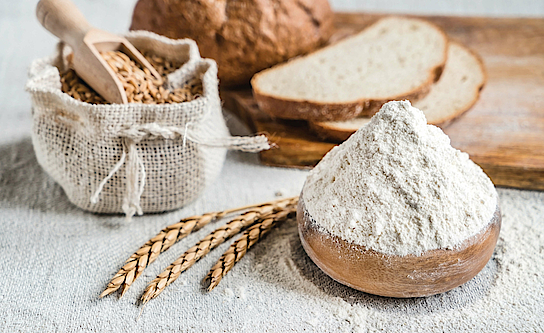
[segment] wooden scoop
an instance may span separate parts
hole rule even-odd
[[[83,15],[70,0],[40,0],[37,6],[36,13],[38,20],[44,27],[71,47],[73,51],[73,67],[75,71],[82,79],[108,102],[120,104],[129,103],[123,85],[117,77],[115,73],[98,52],[119,50],[144,67],[148,69],[155,78],[162,82],[161,76],[129,41],[121,37],[92,27],[87,21]]]
[[[401,256],[389,255],[366,249],[362,246],[351,244],[339,237],[328,234],[318,228],[315,222],[306,209],[301,195],[298,205],[297,216],[299,234],[303,246],[306,252],[316,265],[336,281],[367,293],[383,296],[402,298],[428,296],[448,291],[468,281],[481,271],[491,257],[499,235],[501,220],[501,214],[498,206],[489,224],[478,234],[467,239],[456,249],[440,249],[427,251],[418,256],[414,255]]]

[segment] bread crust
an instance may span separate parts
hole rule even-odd
[[[331,141],[336,143],[340,143],[348,139],[355,131],[344,129],[330,125],[328,122],[322,122],[308,121],[308,123],[310,130],[319,136],[322,140],[327,141]]]
[[[260,92],[253,84],[252,79],[253,95],[260,109],[274,118],[291,119],[314,121],[330,121],[349,120],[359,116],[371,116],[378,112],[382,105],[393,100],[410,100],[415,101],[427,95],[432,85],[437,79],[437,73],[441,73],[445,63],[440,64],[442,65],[433,68],[431,72],[433,73],[424,84],[408,93],[383,100],[362,99],[351,103],[322,103],[303,100],[287,99],[282,99],[273,97]]]
[[[475,52],[471,49],[464,45],[458,42],[450,41],[451,44],[454,44],[462,48],[473,56],[477,61],[479,65],[481,72],[483,76],[482,81],[478,86],[472,100],[466,104],[463,108],[461,108],[451,115],[446,117],[441,118],[437,120],[433,121],[433,124],[438,126],[443,127],[447,126],[452,121],[460,116],[469,110],[476,103],[479,98],[481,91],[484,87],[487,81],[488,76],[483,60],[480,55]]]
[[[352,119],[358,116],[371,116],[377,112],[381,107],[385,103],[392,100],[402,100],[409,99],[414,101],[425,96],[430,91],[431,85],[439,79],[443,70],[447,58],[448,40],[447,36],[443,30],[430,22],[424,21],[428,24],[432,26],[443,36],[446,46],[443,53],[442,61],[434,67],[430,68],[425,82],[419,86],[406,93],[382,100],[362,99],[351,102],[343,103],[323,103],[297,99],[283,99],[268,95],[260,90],[255,83],[267,70],[256,74],[251,81],[253,95],[258,104],[260,109],[273,117],[285,119],[293,119],[313,121],[330,121],[347,120]],[[276,66],[276,68],[290,64],[288,62]],[[326,47],[334,47],[334,43]]]
[[[468,52],[476,59],[479,65],[483,78],[479,85],[477,86],[472,99],[461,108],[459,108],[456,112],[449,115],[430,122],[429,123],[440,127],[444,127],[450,124],[454,120],[466,112],[475,104],[479,97],[481,91],[487,81],[487,73],[483,61],[479,55],[472,50],[460,43],[452,41],[450,41],[450,45],[456,45]],[[343,142],[356,131],[349,129],[337,127],[325,121],[308,121],[309,128],[321,138],[325,140],[336,142]]]
[[[234,86],[248,83],[253,75],[259,71],[296,56],[310,52],[325,43],[333,33],[333,14],[327,0],[289,0],[275,1],[253,0],[139,0],[135,7],[130,30],[148,30],[174,39],[191,38],[197,42],[202,56],[216,60],[219,70],[218,75],[223,86]]]

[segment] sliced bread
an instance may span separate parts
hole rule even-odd
[[[486,80],[486,76],[483,64],[478,56],[459,43],[450,42],[448,50],[448,58],[443,72],[438,82],[432,86],[429,93],[423,98],[411,104],[424,112],[429,124],[444,125],[466,111],[475,103]],[[322,137],[336,141],[343,141],[371,120],[367,117],[361,117],[346,121],[310,122],[310,128]]]
[[[378,21],[359,33],[305,56],[299,57],[256,74],[252,80],[253,94],[260,108],[274,117],[290,119],[301,119],[318,121],[351,119],[361,114],[368,115],[375,113],[384,102],[397,99],[416,99],[426,94],[429,88],[440,75],[446,60],[447,46],[448,40],[443,31],[431,23],[417,19],[398,17],[388,17]]]

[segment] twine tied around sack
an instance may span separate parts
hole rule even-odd
[[[184,128],[172,126],[162,126],[156,123],[151,123],[133,126],[127,126],[121,129],[118,134],[121,139],[123,149],[121,157],[105,178],[100,183],[90,200],[94,205],[98,202],[100,193],[105,185],[121,167],[125,164],[126,172],[126,189],[123,201],[122,209],[125,213],[128,219],[137,214],[142,216],[143,212],[140,203],[140,198],[145,188],[146,174],[145,167],[140,156],[137,151],[136,144],[145,139],[166,139],[173,140],[182,138],[182,146],[185,150],[186,142],[190,141],[196,144],[212,147],[232,149],[247,152],[257,152],[271,148],[267,138],[264,134],[252,137],[237,137],[205,138],[200,137],[193,132],[188,132],[192,123],[188,122]]]

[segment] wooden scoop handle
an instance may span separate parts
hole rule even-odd
[[[78,8],[69,0],[40,0],[37,5],[36,12],[37,17],[42,26],[75,49],[79,46],[88,31],[92,28]]]

